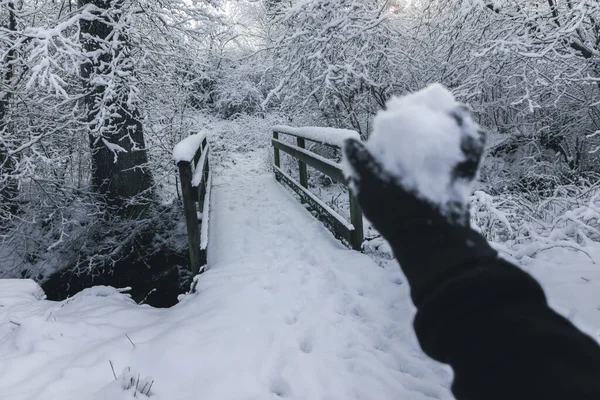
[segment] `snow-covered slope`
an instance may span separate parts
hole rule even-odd
[[[126,399],[169,399],[369,399],[450,399],[448,369],[427,359],[419,349],[412,331],[413,309],[399,268],[391,261],[386,268],[378,268],[368,257],[346,249],[285,190],[276,182],[261,160],[268,155],[255,152],[229,155],[214,171],[209,257],[210,269],[198,279],[197,294],[184,296],[178,305],[168,310],[136,305],[126,294],[108,287],[91,288],[62,303],[46,301],[33,281],[0,281],[0,400],[57,399],[121,400]],[[553,306],[597,339],[600,332],[600,246],[589,246],[589,255],[559,247],[519,261],[543,283]]]
[[[165,311],[135,304],[124,294],[110,288],[92,288],[62,303],[38,300],[32,295],[12,306],[0,307],[0,399],[56,399],[115,398],[115,392],[132,399],[136,384],[125,393],[126,382],[152,382],[151,399],[344,399],[448,399],[450,375],[445,368],[428,360],[420,351],[412,332],[411,322],[412,308],[398,268],[381,269],[366,256],[346,249],[283,188],[262,165],[260,153],[235,155],[215,170],[209,254],[210,269],[198,279],[197,294],[185,296],[179,305]],[[127,366],[132,368],[115,382],[112,367],[119,376]],[[0,305],[8,300],[0,292]]]

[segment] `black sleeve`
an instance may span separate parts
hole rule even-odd
[[[445,278],[428,288],[417,306],[418,311],[414,323],[416,334],[424,351],[431,357],[452,367],[455,375],[452,390],[457,400],[600,400],[600,346],[572,324],[549,307],[541,286],[529,275],[512,264],[493,256],[475,259],[448,272]]]

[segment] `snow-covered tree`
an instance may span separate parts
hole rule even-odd
[[[167,173],[173,175],[173,167],[165,153],[171,150],[174,142],[189,132],[176,127],[168,132],[174,137],[157,135],[156,122],[171,114],[192,107],[195,76],[201,76],[202,61],[199,50],[205,45],[207,34],[218,21],[214,7],[209,2],[120,0],[40,1],[2,1],[0,5],[1,114],[0,123],[0,242],[10,259],[2,261],[4,274],[10,269],[28,276],[68,265],[81,265],[86,268],[114,264],[133,242],[143,240],[141,235],[158,214],[154,208],[156,185]]]
[[[515,88],[513,92],[517,97],[512,99],[514,106],[523,105],[534,121],[533,133],[542,147],[555,153],[572,172],[592,167],[593,159],[589,158],[590,143],[585,139],[600,128],[600,104],[597,99],[600,94],[600,2],[587,0],[579,0],[536,2],[496,1],[492,12],[487,8],[491,31],[481,49],[478,57],[509,61],[513,65],[510,78]],[[473,12],[484,13],[484,9]]]
[[[130,217],[138,217],[144,210],[145,204],[139,204],[141,194],[146,200],[152,196],[152,176],[147,164],[148,160],[140,112],[138,108],[137,79],[135,73],[137,61],[134,54],[130,37],[133,23],[132,16],[135,9],[133,4],[124,0],[79,0],[80,7],[90,6],[90,12],[94,17],[81,21],[80,36],[84,51],[84,60],[81,67],[85,107],[84,114],[87,125],[92,155],[92,180],[95,191],[106,196],[109,205],[117,208],[119,212]]]
[[[280,10],[273,21],[272,37],[273,57],[280,83],[270,92],[267,101],[279,96],[289,109],[307,105],[315,107],[329,125],[353,127],[366,137],[370,130],[370,119],[375,111],[382,108],[398,80],[397,75],[398,65],[395,57],[399,48],[395,46],[399,35],[398,22],[390,11],[390,2],[378,0],[304,0],[279,4]]]
[[[0,62],[0,130],[1,134],[0,149],[0,226],[2,226],[2,220],[8,218],[7,213],[13,214],[17,212],[15,201],[18,191],[18,183],[14,175],[15,166],[13,158],[9,153],[11,149],[4,139],[12,134],[9,118],[11,112],[10,108],[14,92],[13,85],[14,87],[16,49],[14,45],[17,28],[17,19],[14,2],[7,2],[1,10],[0,19],[0,57],[2,58]]]

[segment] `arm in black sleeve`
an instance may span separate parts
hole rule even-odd
[[[455,375],[452,390],[457,400],[566,400],[600,400],[600,346],[572,324],[549,307],[542,288],[531,276],[515,266],[499,258],[482,237],[471,230],[454,232],[443,229],[434,233],[430,231],[426,238],[417,245],[427,247],[407,249],[406,243],[391,243],[411,286],[411,294],[418,310],[414,323],[416,334],[423,349],[429,356],[452,367]]]
[[[529,275],[515,266],[500,259],[484,238],[469,227],[470,218],[468,204],[459,200],[434,202],[425,199],[402,180],[388,174],[361,142],[349,140],[345,146],[346,159],[352,168],[350,179],[365,214],[391,245],[410,286],[412,299],[418,310],[415,320],[415,330],[423,350],[431,357],[452,367],[455,374],[453,392],[458,400],[600,400],[600,346],[549,307],[541,286]],[[464,134],[465,142],[460,144],[466,160],[455,166],[450,188],[460,191],[465,183],[474,179],[483,148],[483,140],[472,142],[472,135]],[[458,127],[468,126],[457,119]]]

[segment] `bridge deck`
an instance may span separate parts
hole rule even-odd
[[[445,398],[449,395],[439,384],[449,379],[443,371],[421,355],[411,331],[411,312],[406,285],[397,285],[402,280],[396,268],[388,270],[380,268],[367,256],[347,249],[287,191],[277,183],[271,172],[267,171],[265,158],[258,152],[233,155],[229,161],[214,173],[209,249],[209,271],[201,277],[202,285],[220,285],[226,293],[236,293],[236,301],[244,304],[245,321],[255,319],[260,328],[239,326],[240,340],[244,340],[244,329],[259,330],[271,341],[265,359],[270,361],[280,389],[292,398],[370,398],[404,398],[408,399]],[[222,310],[218,312],[238,312],[234,310]]]

